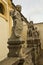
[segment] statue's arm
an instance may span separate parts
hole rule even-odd
[[[10,12],[10,16],[13,17],[14,17],[14,11],[11,10]]]

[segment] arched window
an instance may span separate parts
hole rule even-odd
[[[4,10],[4,6],[0,3],[0,13],[3,14],[4,14],[5,8]]]

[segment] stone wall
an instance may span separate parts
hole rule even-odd
[[[1,16],[0,18],[0,61],[4,59],[7,55],[8,51],[7,46],[8,34],[9,36],[8,31],[8,22],[6,22]]]

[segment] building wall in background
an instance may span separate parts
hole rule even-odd
[[[41,47],[43,50],[43,23],[39,23],[34,25],[36,27],[37,27],[40,35]]]

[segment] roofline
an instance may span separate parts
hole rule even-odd
[[[34,23],[34,25],[43,24],[43,22],[39,22],[41,23]]]

